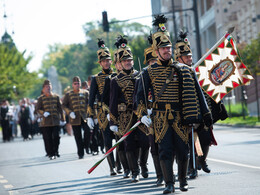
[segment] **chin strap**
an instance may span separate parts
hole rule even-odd
[[[159,49],[158,51],[159,55],[161,58],[162,59],[164,60],[162,61],[166,61],[161,55]]]

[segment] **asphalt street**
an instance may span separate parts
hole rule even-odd
[[[102,152],[97,156],[85,155],[84,159],[79,160],[76,151],[76,145],[73,136],[61,135],[60,151],[61,157],[50,161],[45,155],[42,136],[35,136],[33,140],[27,141],[23,141],[20,137],[11,142],[6,143],[0,142],[0,195],[17,194],[116,194],[161,194],[165,186],[157,187],[155,185],[156,177],[152,161],[151,154],[148,161],[149,175],[147,179],[141,178],[138,183],[131,183],[129,179],[123,179],[121,174],[114,176],[110,176],[107,161],[105,160],[90,174],[86,173],[98,160],[102,158]],[[208,174],[200,170],[197,180],[188,180],[189,188],[189,192],[180,192],[178,180],[175,185],[176,189],[175,194],[196,195],[196,194],[203,195],[238,195],[243,194],[256,195],[260,194],[260,128],[243,128],[220,126],[214,126],[214,133],[219,146],[211,146],[208,159],[208,163],[212,173]],[[173,166],[176,174],[176,165]]]

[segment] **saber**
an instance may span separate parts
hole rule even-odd
[[[193,168],[195,169],[196,168],[195,161],[195,154],[194,141],[194,129],[192,125],[192,149],[193,163]]]
[[[141,72],[142,72],[140,61],[139,56],[138,58],[139,65],[141,80],[142,78],[142,84],[144,92],[144,96],[146,109],[149,108],[146,106],[148,106],[147,102],[146,93],[144,82],[144,80],[143,76]]]
[[[122,141],[126,139],[129,134],[142,122],[140,121],[139,121],[134,125],[127,131],[125,135],[124,135],[109,149],[100,160],[96,163],[87,171],[89,175],[108,155],[110,155],[111,151],[112,153],[113,151]]]

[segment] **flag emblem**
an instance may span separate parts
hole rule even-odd
[[[214,99],[216,103],[222,100],[230,91],[239,86],[244,85],[249,83],[253,78],[246,66],[243,63],[239,55],[239,51],[238,51],[236,46],[235,41],[229,33],[227,33],[224,40],[214,48],[211,48],[212,52],[207,56],[204,59],[195,69],[198,79],[200,85],[203,90]]]

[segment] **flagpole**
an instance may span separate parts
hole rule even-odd
[[[219,44],[223,42],[227,36],[227,34],[231,34],[233,32],[234,28],[233,26],[232,28],[230,28],[220,40],[207,52],[206,51],[206,55],[205,53],[202,58],[194,65],[193,66],[194,69],[204,61],[206,57],[207,57],[217,48]]]
[[[109,154],[110,156],[111,151],[112,153],[113,151],[122,141],[126,139],[129,134],[142,122],[140,121],[139,121],[129,129],[126,134],[121,137],[110,149],[106,152],[100,160],[96,163],[88,170],[88,174],[90,174]]]

